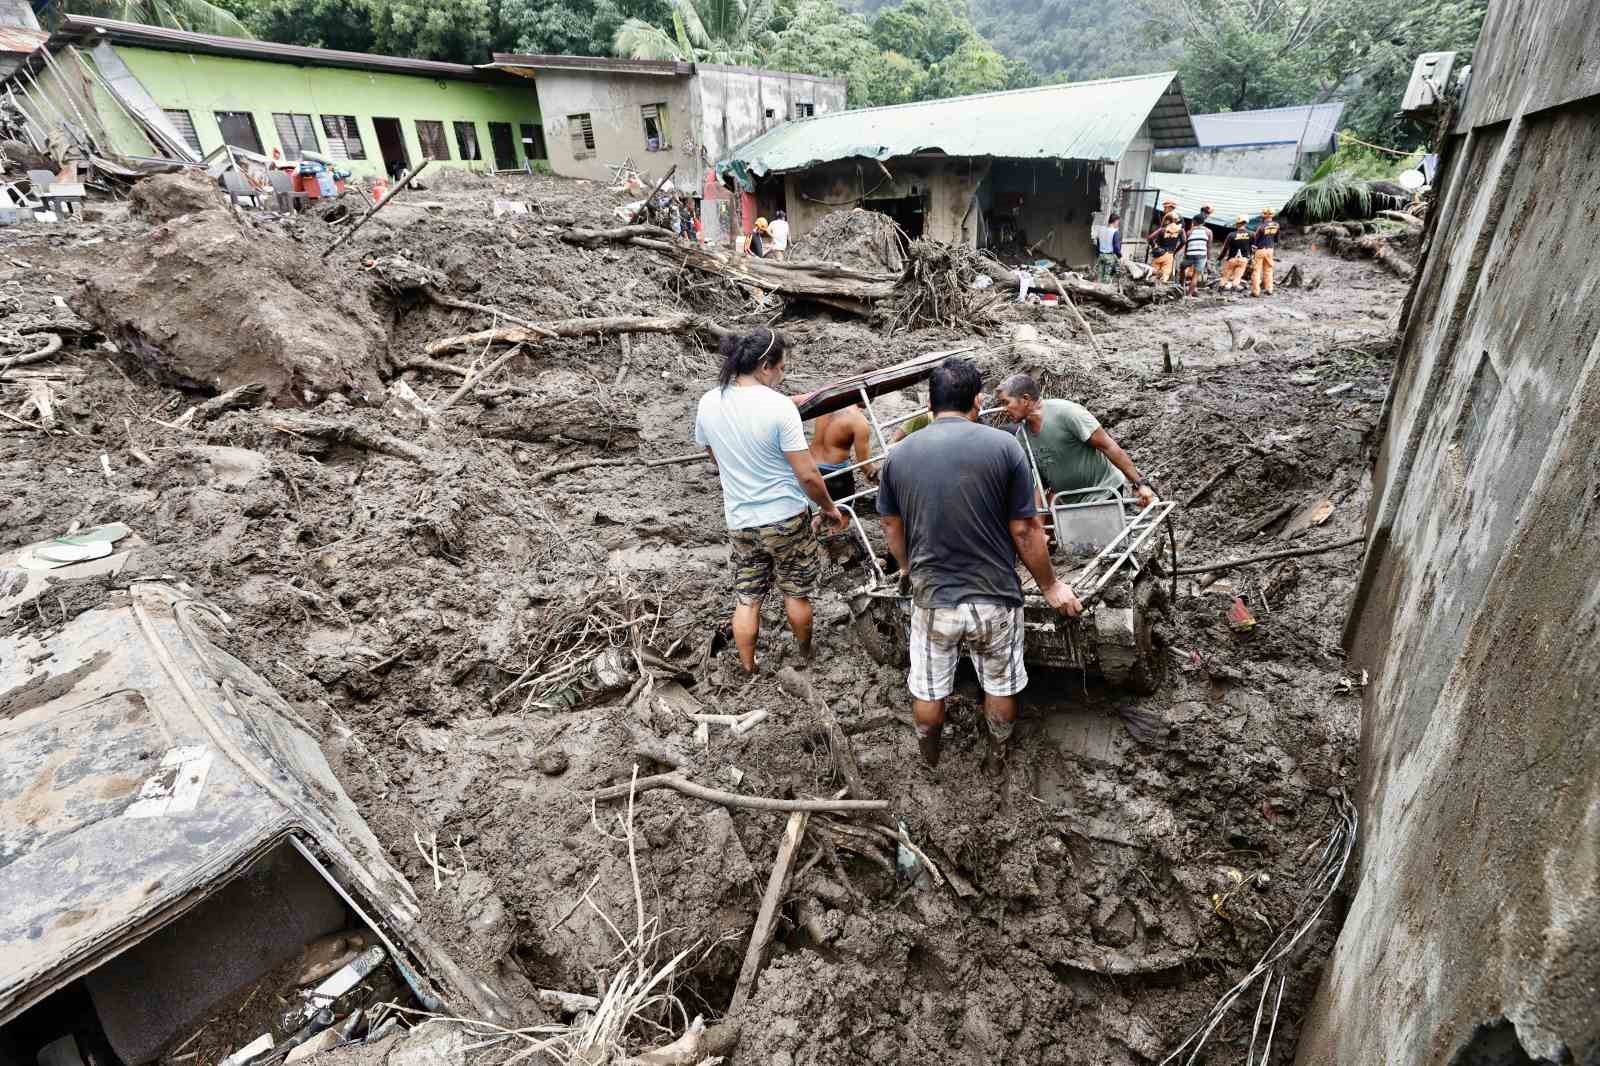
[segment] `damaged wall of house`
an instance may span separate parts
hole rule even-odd
[[[225,124],[233,146],[269,154],[277,147],[286,159],[299,159],[302,145],[343,163],[358,177],[380,176],[398,147],[413,167],[424,158],[482,169],[522,166],[522,125],[539,123],[539,102],[533,88],[509,81],[481,82],[175,52],[119,44],[116,52],[155,100],[183,126],[203,154],[223,144]],[[496,126],[502,127],[500,153],[495,152]],[[353,135],[345,126],[353,119]]]
[[[1586,3],[1507,0],[1492,6],[1474,61],[1470,88],[1444,152],[1443,192],[1409,308],[1375,468],[1368,555],[1347,631],[1354,669],[1371,673],[1365,695],[1361,772],[1364,825],[1362,877],[1300,1049],[1301,1066],[1363,1062],[1595,1063],[1600,1046],[1600,739],[1594,708],[1600,669],[1594,650],[1600,618],[1600,466],[1600,314],[1592,250],[1600,232],[1593,206],[1600,198],[1600,31]]]
[[[1191,174],[1261,178],[1292,179],[1299,176],[1297,170],[1301,155],[1298,145],[1292,143],[1245,146],[1203,147],[1167,150],[1158,153],[1162,171]]]
[[[613,176],[607,165],[631,160],[634,167],[658,179],[676,162],[682,171],[693,172],[698,155],[698,126],[692,108],[691,81],[689,77],[608,73],[598,77],[590,71],[540,70],[536,76],[537,90],[552,169],[561,175],[609,182]],[[652,129],[658,134],[653,148],[649,134]]]
[[[1088,255],[1090,233],[1096,211],[1100,210],[1103,179],[1101,166],[1080,160],[1041,161],[996,161],[980,202],[994,229],[989,236],[990,246],[1027,258],[1047,257],[1063,261],[1085,261]]]
[[[828,214],[863,205],[894,217],[909,234],[976,248],[979,230],[973,200],[990,168],[987,160],[934,158],[892,160],[883,165],[861,159],[820,166],[784,176],[785,203],[794,236],[807,234]]]
[[[158,153],[140,127],[120,107],[90,70],[92,62],[70,46],[53,54],[41,51],[37,69],[18,75],[10,88],[28,120],[28,134],[43,152],[57,162],[65,158],[68,149],[85,145],[90,140],[102,152],[116,152],[128,155],[154,155]]]
[[[710,64],[697,64],[693,92],[700,117],[697,127],[703,140],[703,162],[709,165],[725,158],[735,149],[783,122],[845,109],[847,82],[842,79]]]

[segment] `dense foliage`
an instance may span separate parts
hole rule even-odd
[[[491,51],[622,55],[761,65],[849,78],[851,106],[888,104],[1062,81],[1177,69],[1194,112],[1241,110],[1344,99],[1346,127],[1366,141],[1410,149],[1426,134],[1395,115],[1416,54],[1427,51],[1470,51],[1476,42],[1487,0],[1280,0],[907,0],[886,4],[879,0],[827,0],[65,0],[72,10],[207,32],[248,34],[280,42],[478,63]]]

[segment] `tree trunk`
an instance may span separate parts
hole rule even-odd
[[[425,353],[431,357],[455,350],[494,343],[536,343],[543,337],[575,337],[629,333],[702,333],[718,339],[730,332],[699,316],[682,313],[651,317],[603,317],[580,319],[557,320],[534,324],[529,328],[519,326],[479,331],[440,339],[425,347]]]

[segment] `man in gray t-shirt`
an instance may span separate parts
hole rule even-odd
[[[985,694],[990,767],[1002,766],[1027,674],[1023,660],[1023,590],[1015,567],[1019,555],[1051,606],[1071,616],[1082,610],[1075,593],[1055,577],[1034,502],[1032,477],[1022,447],[1007,433],[977,424],[982,378],[971,359],[951,356],[934,371],[930,384],[931,423],[896,446],[881,469],[877,506],[890,550],[909,582],[913,602],[908,679],[921,752],[930,767],[938,765],[946,704],[962,649],[971,657]]]

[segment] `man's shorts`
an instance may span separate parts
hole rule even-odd
[[[914,699],[926,701],[942,700],[951,693],[959,657],[964,649],[976,669],[983,691],[992,696],[1012,696],[1026,687],[1028,679],[1024,663],[1024,608],[997,604],[968,603],[952,607],[912,608],[908,686]]]
[[[1206,268],[1207,258],[1202,256],[1187,256],[1184,260],[1184,268],[1194,270],[1197,274],[1204,275]]]
[[[737,601],[742,604],[761,603],[771,589],[775,574],[779,590],[786,597],[808,598],[814,595],[820,574],[820,553],[809,510],[803,510],[793,517],[766,525],[729,531],[736,574],[734,588]]]

